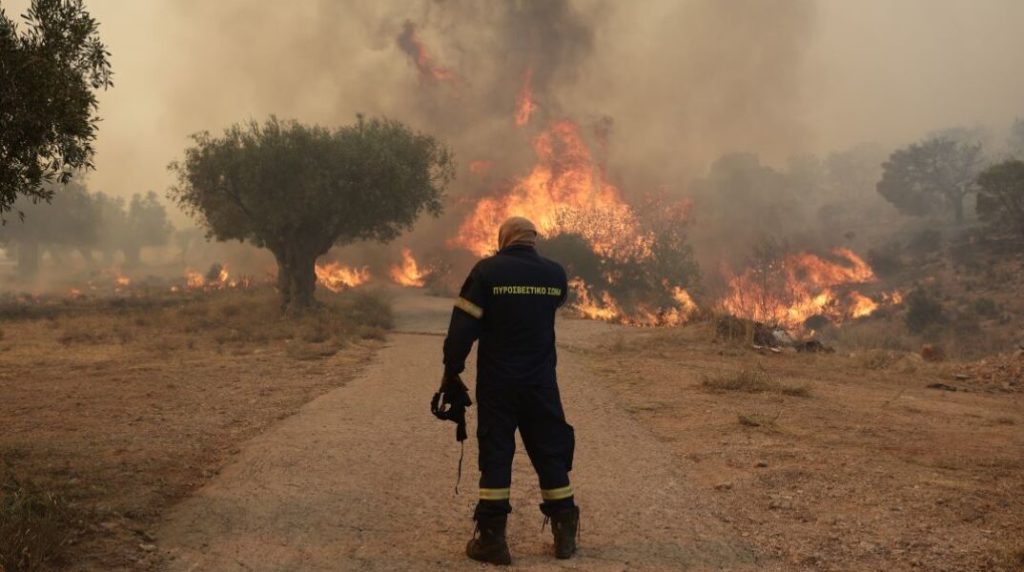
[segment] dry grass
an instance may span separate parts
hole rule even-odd
[[[748,427],[760,427],[768,429],[773,429],[777,420],[778,420],[779,414],[771,415],[755,412],[743,413],[737,414],[739,424]]]
[[[0,343],[5,366],[0,372],[0,456],[8,465],[8,475],[22,485],[5,487],[0,524],[1,571],[29,570],[58,552],[67,531],[60,520],[76,514],[70,533],[77,541],[69,547],[67,559],[86,569],[145,569],[158,565],[156,553],[139,549],[150,541],[147,530],[163,510],[215,474],[240,444],[324,392],[347,382],[370,357],[392,323],[389,299],[377,292],[319,293],[322,306],[300,317],[283,316],[271,288],[197,293],[164,294],[117,299],[0,301],[6,336]]]
[[[97,301],[91,312],[80,306],[66,313],[45,314],[48,326],[55,331],[55,340],[64,347],[117,344],[124,345],[141,342],[156,350],[212,348],[218,351],[231,351],[243,346],[264,345],[282,341],[329,347],[338,350],[354,339],[380,339],[393,324],[389,302],[379,292],[353,292],[340,295],[323,295],[320,307],[298,316],[288,316],[279,311],[273,290],[261,289],[209,292],[202,295],[164,299],[170,303],[156,304],[127,299],[117,303]],[[21,321],[32,320],[33,313],[25,312]],[[300,351],[295,354],[305,360],[310,352]],[[323,350],[325,356],[334,355]]]
[[[0,483],[0,569],[9,572],[32,572],[59,558],[74,526],[72,514],[61,497],[52,493],[45,492],[30,483],[21,482],[6,474]]]
[[[969,391],[950,393],[927,389],[927,385],[965,370],[954,362],[939,364],[924,362],[915,351],[857,349],[828,354],[758,354],[742,343],[724,343],[702,323],[662,332],[628,331],[589,354],[596,380],[612,391],[630,411],[644,411],[636,418],[674,450],[693,482],[711,489],[730,482],[732,494],[719,497],[723,513],[758,550],[794,569],[820,569],[824,563],[839,570],[1022,570],[1021,546],[1024,499],[1018,494],[1024,480],[1019,454],[1024,443],[1020,416],[1021,394],[987,391],[980,375],[958,383]],[[779,387],[811,384],[813,400],[784,397]],[[629,351],[608,351],[617,346]]]
[[[700,383],[702,387],[713,392],[773,393],[789,396],[800,397],[808,397],[812,394],[809,385],[784,383],[763,368],[748,368],[737,371],[724,373],[711,376],[705,376]]]

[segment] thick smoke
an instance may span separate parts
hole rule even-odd
[[[117,87],[102,96],[97,171],[90,178],[90,188],[121,196],[168,187],[167,163],[180,156],[191,132],[218,131],[235,122],[270,115],[330,125],[352,122],[356,113],[391,116],[449,141],[461,164],[448,215],[439,223],[425,222],[417,231],[416,242],[442,245],[468,207],[463,199],[494,191],[496,182],[526,173],[534,158],[528,142],[549,121],[567,117],[583,126],[595,155],[607,160],[607,175],[629,197],[664,190],[715,206],[714,181],[728,180],[727,165],[787,171],[790,157],[812,152],[826,157],[857,144],[874,138],[889,150],[931,130],[976,121],[1009,122],[1024,94],[1024,81],[1017,72],[1023,41],[1011,26],[1024,15],[1020,2],[999,0],[981,6],[953,1],[912,0],[896,6],[882,0],[861,2],[669,0],[614,2],[607,0],[384,0],[376,2],[313,1],[293,3],[245,0],[170,0],[134,3],[94,0],[89,2],[113,55]],[[767,202],[777,210],[795,204],[805,220],[828,220],[821,200],[811,205],[797,190],[784,188],[785,202]],[[514,125],[516,96],[529,74],[536,106],[528,126]],[[427,82],[413,54],[418,45],[434,66],[451,73]],[[731,231],[719,222],[696,233],[700,240],[714,242]],[[398,250],[371,248],[348,256],[375,259]],[[469,171],[475,160],[493,164],[485,179]],[[732,153],[753,153],[756,164],[720,159]],[[719,220],[716,213],[694,209],[695,224]],[[12,0],[5,5],[12,14],[23,11],[26,0]]]

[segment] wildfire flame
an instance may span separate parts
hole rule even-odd
[[[249,280],[245,279],[238,281],[229,279],[231,278],[226,265],[215,265],[216,272],[211,272],[204,276],[203,274],[191,269],[186,269],[185,274],[186,288],[191,290],[198,289],[220,289],[229,287],[234,288],[240,286],[249,286]]]
[[[537,107],[533,99],[532,78],[532,68],[527,68],[524,74],[522,87],[515,100],[515,126],[522,127],[528,123],[533,112]]]
[[[390,267],[390,276],[393,281],[398,284],[406,287],[423,287],[430,273],[429,270],[420,268],[410,249],[402,247],[402,264]]]
[[[185,270],[186,287],[190,289],[194,289],[203,288],[206,283],[205,277],[200,273],[190,269]]]
[[[854,290],[849,290],[844,297],[839,290],[855,285],[876,281],[875,274],[866,262],[848,249],[837,248],[832,251],[834,262],[809,253],[787,254],[776,268],[749,268],[730,280],[728,294],[718,303],[721,308],[733,315],[762,322],[798,328],[809,318],[816,315],[824,315],[838,323],[848,317],[856,318],[871,315],[878,307],[878,303]]]
[[[343,265],[337,262],[331,262],[324,265],[316,264],[315,271],[318,282],[328,289],[334,292],[338,292],[348,288],[353,288],[368,282],[371,276],[368,267],[358,268],[354,268]]]
[[[849,310],[850,316],[854,318],[858,318],[868,316],[875,312],[878,308],[879,304],[870,298],[861,294],[856,291],[851,291],[849,295],[851,303]]]
[[[535,138],[532,144],[538,161],[529,174],[515,182],[505,193],[480,199],[470,214],[460,226],[457,236],[449,241],[449,246],[465,249],[481,257],[494,250],[497,230],[501,223],[510,216],[523,216],[532,220],[542,234],[549,236],[570,232],[579,234],[590,243],[595,252],[614,256],[644,248],[646,238],[640,233],[634,212],[621,198],[619,190],[601,177],[577,125],[570,121],[557,121]]]
[[[700,309],[687,291],[679,286],[667,287],[676,306],[651,309],[647,307],[637,307],[626,313],[611,293],[604,291],[592,296],[590,289],[584,280],[577,276],[569,280],[570,289],[574,295],[574,301],[570,306],[580,317],[642,327],[669,326],[684,324]]]
[[[454,85],[459,82],[459,77],[455,72],[445,67],[436,64],[417,35],[415,24],[408,20],[403,24],[403,29],[396,40],[399,48],[409,56],[418,70],[421,79],[430,82],[446,82]]]

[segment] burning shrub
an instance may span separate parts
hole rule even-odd
[[[538,242],[538,249],[546,256],[561,263],[569,276],[578,277],[590,284],[598,284],[604,281],[602,270],[603,262],[602,257],[594,252],[584,237],[580,235],[567,233],[543,239]]]
[[[946,318],[943,306],[931,293],[923,289],[918,289],[911,292],[906,298],[906,304],[907,310],[905,318],[906,327],[913,333],[919,334],[931,327],[939,325],[945,322]]]

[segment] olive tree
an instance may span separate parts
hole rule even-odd
[[[974,190],[975,179],[982,166],[983,160],[981,144],[940,135],[895,151],[883,165],[882,177],[877,184],[877,191],[903,213],[920,217],[936,211],[945,211],[952,214],[957,224],[964,221],[964,198]]]
[[[272,251],[278,266],[278,287],[284,309],[301,310],[314,303],[315,260],[334,246],[361,240],[389,241],[411,227],[422,212],[440,215],[444,190],[455,174],[452,152],[433,137],[415,132],[396,120],[359,118],[355,124],[333,129],[272,118],[261,124],[253,121],[232,126],[217,138],[204,131],[193,136],[193,145],[185,150],[184,159],[169,166],[179,179],[169,195],[205,226],[208,236],[218,239],[244,241]]]
[[[22,32],[6,14],[0,4],[0,216],[11,209],[20,195],[48,201],[59,188],[48,184],[54,182],[68,183],[76,171],[91,167],[92,145],[98,119],[96,115],[97,101],[95,91],[112,85],[108,54],[98,35],[98,25],[84,8],[81,0],[33,0],[23,19],[27,27]]]

